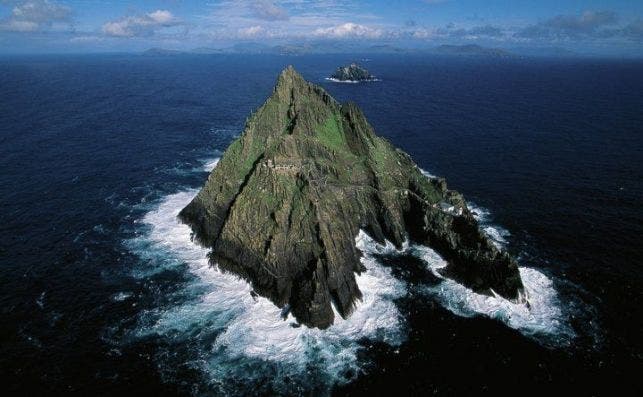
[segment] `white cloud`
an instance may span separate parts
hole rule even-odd
[[[171,22],[175,19],[171,12],[166,10],[157,10],[153,12],[148,14],[149,18],[151,19],[157,23],[162,24],[166,24]]]
[[[433,37],[434,33],[433,32],[423,28],[421,28],[411,32],[411,37],[418,39],[426,39],[432,37]]]
[[[167,28],[181,25],[181,21],[173,15],[170,11],[164,10],[157,10],[150,13],[139,16],[129,16],[105,23],[102,27],[102,32],[109,36],[122,37],[148,36],[163,28]]]
[[[75,43],[86,43],[103,41],[104,37],[103,36],[93,35],[84,35],[80,36],[75,36],[69,39],[70,42]]]
[[[434,37],[446,39],[461,39],[468,40],[489,39],[502,40],[507,37],[507,31],[499,26],[489,25],[466,27],[460,27],[453,23],[450,23],[443,27],[434,29],[433,34]]]
[[[48,0],[29,0],[23,1],[6,2],[13,5],[10,16],[0,21],[0,30],[19,32],[29,32],[47,30],[51,29],[56,24],[62,24],[68,27],[71,19],[71,9],[63,4]]]
[[[245,28],[239,29],[238,32],[238,36],[242,38],[251,38],[256,37],[264,33],[265,31],[266,30],[262,27],[258,25],[254,26],[252,26]]]
[[[251,4],[258,18],[270,21],[279,20],[288,20],[289,18],[288,12],[283,8],[275,4],[275,2],[267,0],[255,0],[251,2]]]
[[[613,34],[607,28],[615,25],[618,19],[616,13],[612,11],[586,11],[579,15],[558,15],[546,20],[527,26],[516,33],[517,37],[529,39],[537,39],[554,40],[600,38],[606,34]]]
[[[356,4],[342,0],[224,0],[210,4],[210,12],[202,17],[207,23],[196,28],[202,36],[212,40],[223,40],[249,37],[248,33],[252,33],[254,38],[287,39],[298,39],[322,36],[313,36],[313,32],[318,28],[326,28],[343,24],[347,19],[359,24],[365,21],[372,21],[375,17],[370,14],[363,14]],[[263,30],[255,32],[255,26],[261,26]]]
[[[318,28],[314,30],[312,34],[319,37],[340,39],[341,38],[377,38],[382,37],[383,33],[382,29],[373,28],[363,25],[350,22],[326,28]]]
[[[17,32],[31,32],[35,31],[39,29],[39,24],[35,22],[22,20],[8,19],[8,20],[0,24],[0,30],[10,31]]]

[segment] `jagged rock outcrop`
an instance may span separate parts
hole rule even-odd
[[[478,291],[493,291],[508,298],[516,298],[522,286],[516,263],[507,253],[499,251],[479,229],[461,194],[447,189],[444,179],[427,179],[407,154],[376,135],[357,106],[351,103],[340,104],[321,88],[305,81],[291,66],[281,73],[271,96],[247,121],[243,134],[229,146],[202,189],[189,205],[180,212],[180,219],[191,226],[196,240],[211,249],[210,257],[221,269],[235,273],[251,282],[255,292],[270,299],[281,308],[288,305],[299,322],[309,326],[324,328],[334,323],[333,303],[342,317],[350,315],[361,296],[354,274],[364,271],[354,240],[361,228],[379,242],[390,241],[399,247],[407,239],[432,247],[449,262],[444,274]]]
[[[348,66],[339,67],[331,76],[330,79],[332,80],[349,82],[370,81],[375,80],[375,76],[371,75],[367,70],[361,67],[354,63],[353,63]]]

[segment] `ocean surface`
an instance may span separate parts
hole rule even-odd
[[[67,55],[0,57],[0,377],[5,395],[49,394],[110,395],[367,394],[393,392],[401,394],[531,394],[551,392],[609,396],[616,386],[627,395],[641,394],[643,311],[643,61],[442,58],[414,56],[220,56]],[[366,234],[355,236],[367,271],[357,279],[365,298],[354,315],[324,331],[293,327],[293,317],[282,320],[279,309],[263,298],[252,299],[248,284],[207,264],[206,250],[191,243],[189,228],[176,222],[176,214],[198,191],[227,145],[241,133],[247,116],[269,96],[279,71],[289,64],[341,101],[356,101],[378,133],[409,153],[428,175],[445,177],[450,187],[464,194],[490,238],[519,258],[521,273],[531,300],[531,309],[498,298],[479,295],[450,280],[441,279],[435,270],[445,263],[429,248],[410,244],[400,250],[375,244]],[[361,84],[339,84],[324,80],[337,66],[357,59],[382,81]]]

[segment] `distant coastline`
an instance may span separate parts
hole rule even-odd
[[[517,50],[492,47],[487,47],[473,44],[467,45],[451,45],[445,44],[433,47],[407,48],[388,45],[374,45],[366,47],[354,44],[335,45],[331,43],[316,43],[297,45],[278,45],[272,46],[255,43],[243,43],[221,48],[200,47],[188,50],[157,48],[150,48],[140,53],[144,55],[159,56],[169,56],[187,54],[211,55],[218,54],[249,54],[272,55],[285,55],[292,56],[316,54],[418,54],[445,56],[501,58],[514,58],[526,56],[579,56],[578,54],[563,48],[521,48]]]

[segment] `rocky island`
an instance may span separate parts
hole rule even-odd
[[[499,294],[509,299],[518,299],[523,288],[516,262],[505,252],[499,250],[479,228],[460,193],[447,189],[444,179],[427,178],[408,155],[376,135],[358,107],[353,103],[340,104],[321,88],[306,81],[291,66],[280,74],[271,96],[247,121],[243,134],[230,145],[200,192],[179,214],[181,220],[191,226],[195,241],[211,249],[210,260],[224,271],[232,272],[249,281],[257,294],[269,298],[276,306],[289,308],[298,322],[311,327],[326,328],[334,322],[333,304],[342,317],[349,316],[362,296],[354,275],[366,270],[360,261],[361,253],[356,247],[355,239],[361,229],[381,244],[387,240],[399,247],[407,240],[427,245],[439,253],[449,264],[442,273],[479,292]]]
[[[373,81],[378,80],[365,69],[359,66],[355,63],[353,63],[348,66],[339,67],[331,76],[328,80],[340,82],[352,82]]]

